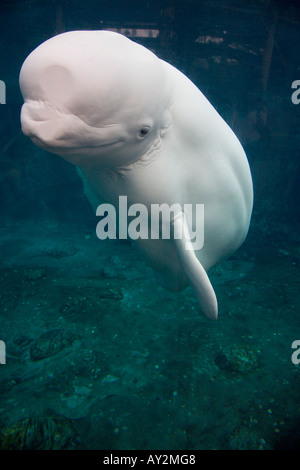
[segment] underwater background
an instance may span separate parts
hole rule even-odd
[[[0,79],[6,84],[1,96],[0,117],[0,339],[6,346],[6,364],[0,364],[0,449],[235,449],[300,449],[300,367],[293,358],[292,342],[300,340],[299,281],[300,94],[292,84],[300,78],[300,5],[298,1],[242,0],[94,1],[4,1],[0,5]],[[210,271],[210,278],[217,294],[220,312],[218,322],[212,322],[201,313],[191,287],[176,295],[158,286],[151,270],[127,241],[98,240],[95,231],[97,220],[84,195],[82,185],[74,167],[59,157],[41,150],[22,134],[20,126],[21,95],[18,82],[20,68],[27,55],[42,42],[60,32],[78,29],[110,29],[119,31],[148,48],[180,70],[196,84],[238,136],[248,157],[254,183],[254,209],[248,238],[234,255]]]

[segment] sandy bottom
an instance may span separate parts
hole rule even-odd
[[[0,364],[0,431],[13,440],[17,423],[27,418],[39,420],[62,417],[71,425],[75,438],[66,439],[71,427],[61,425],[54,448],[103,449],[256,449],[299,448],[300,434],[300,366],[293,364],[291,343],[300,338],[299,297],[299,245],[287,229],[269,236],[254,227],[242,248],[230,259],[211,271],[210,276],[218,298],[220,312],[218,322],[212,322],[199,312],[196,298],[190,288],[179,294],[172,294],[158,286],[152,272],[128,243],[98,240],[91,229],[45,221],[41,224],[8,222],[0,230],[0,339],[6,342],[6,364]],[[27,446],[31,448],[53,448],[54,444],[38,436]]]

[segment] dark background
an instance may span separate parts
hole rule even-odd
[[[160,57],[175,65],[197,85],[239,137],[247,153],[253,176],[255,196],[253,223],[262,226],[265,231],[278,222],[294,229],[299,222],[299,173],[300,139],[299,134],[300,106],[292,103],[292,82],[300,79],[299,45],[300,41],[300,1],[253,0],[248,2],[236,0],[168,0],[123,1],[93,0],[29,1],[2,1],[0,8],[0,79],[6,83],[6,105],[0,105],[0,199],[1,221],[47,218],[94,225],[94,215],[85,199],[75,168],[58,157],[44,152],[33,145],[20,131],[20,111],[22,100],[18,84],[18,77],[21,66],[28,54],[43,41],[60,32],[78,29],[105,29],[111,27],[160,29],[158,38],[132,38],[153,50]]]

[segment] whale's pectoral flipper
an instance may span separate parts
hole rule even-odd
[[[201,263],[196,256],[191,242],[188,225],[185,214],[182,212],[178,212],[173,220],[174,232],[181,236],[177,240],[174,236],[174,241],[179,260],[182,268],[189,280],[195,291],[202,310],[208,317],[214,320],[217,320],[218,312],[218,307],[216,295],[206,272]]]

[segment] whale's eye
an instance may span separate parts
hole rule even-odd
[[[150,132],[150,128],[146,127],[142,127],[139,131],[139,137],[143,138],[144,137]]]

